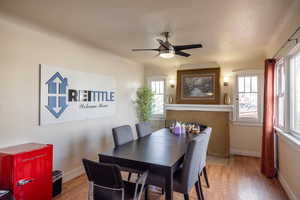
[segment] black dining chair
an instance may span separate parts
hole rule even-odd
[[[137,134],[139,138],[147,136],[151,134],[152,134],[153,130],[152,132],[151,123],[149,122],[141,122],[135,125],[136,127]]]
[[[88,199],[91,200],[140,200],[143,192],[146,180],[148,175],[148,171],[144,172],[137,180],[135,183],[124,181],[122,179],[119,166],[114,164],[100,163],[85,159],[82,159],[83,163],[89,182],[89,186]]]
[[[174,173],[173,182],[173,190],[180,193],[184,194],[184,199],[189,200],[189,193],[194,185],[197,193],[198,200],[203,200],[203,195],[202,188],[198,180],[198,172],[199,174],[201,164],[205,158],[204,154],[206,154],[205,144],[208,140],[209,134],[200,134],[200,135],[191,140],[188,145],[184,158],[183,167],[179,169]],[[163,188],[165,187],[165,177],[150,173],[146,182],[148,185],[152,185]],[[148,190],[146,187],[146,196]]]
[[[203,163],[201,163],[200,168],[200,170],[198,176],[199,184],[201,184],[201,179],[200,177],[203,173],[207,187],[209,188],[210,186],[209,182],[208,177],[206,166],[206,158],[207,154],[209,139],[210,141],[210,137],[212,130],[212,128],[208,127],[206,129],[201,132],[201,134],[207,134],[208,136],[208,138],[205,144],[206,152],[203,156],[205,156],[205,159],[203,159]]]
[[[128,125],[122,125],[124,126],[117,127],[112,129],[113,138],[115,146],[116,147],[120,146],[126,143],[130,142],[134,140],[133,135],[133,133],[131,127]],[[128,176],[128,181],[130,181],[133,172],[139,174],[139,171],[129,168],[125,167],[121,167],[121,170],[129,173]]]

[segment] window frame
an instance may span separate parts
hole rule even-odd
[[[248,125],[251,126],[262,126],[263,118],[263,98],[264,84],[263,77],[264,71],[259,69],[254,69],[252,70],[245,70],[237,71],[235,74],[234,95],[234,105],[233,120],[234,124]],[[241,77],[245,77],[247,76],[257,76],[257,111],[258,115],[257,119],[251,118],[240,118],[239,115],[239,93],[240,95],[239,89],[238,78]]]
[[[166,90],[167,92],[166,87],[167,86],[166,83],[167,77],[165,76],[151,76],[147,78],[147,84],[148,86],[151,90],[152,92],[151,83],[153,81],[163,81],[164,83],[163,104],[163,114],[152,114],[151,118],[149,119],[152,120],[161,120],[165,119],[166,114],[165,110],[166,98]]]
[[[289,64],[288,65],[289,59],[283,58],[282,58],[276,63],[275,70],[275,82],[274,86],[275,96],[275,100],[276,106],[275,104],[277,114],[276,117],[275,123],[276,127],[282,130],[287,131],[288,131],[289,123],[290,119],[289,114],[289,103],[288,105],[289,99],[289,93],[290,89],[289,84],[290,75]],[[278,70],[277,68],[280,64],[280,67],[283,67],[285,75],[284,89],[284,93],[283,96],[279,95],[278,94],[278,90],[281,90],[282,88],[283,87],[278,88],[278,83],[279,78],[278,74]],[[283,113],[284,121],[283,126],[280,126],[278,122],[279,116],[279,111],[278,113],[279,108],[279,104],[278,104],[280,96],[281,97],[283,97],[284,101],[284,115]]]
[[[285,95],[285,115],[284,113],[285,118],[285,122],[284,127],[280,127],[278,124],[277,120],[278,118],[278,114],[276,117],[275,125],[275,129],[281,131],[290,135],[294,138],[298,140],[300,140],[300,131],[299,133],[293,130],[292,129],[292,111],[291,113],[292,105],[292,90],[291,92],[292,84],[292,78],[291,74],[294,72],[290,69],[292,68],[291,63],[291,59],[296,56],[300,56],[300,44],[298,44],[285,56],[279,61],[283,60],[286,69],[285,70]],[[275,91],[277,91],[277,85],[275,85]],[[278,105],[277,103],[276,107],[276,109]]]
[[[286,81],[286,85],[288,85],[288,101],[287,99],[288,104],[286,112],[287,118],[288,116],[288,122],[290,122],[286,124],[285,130],[287,129],[289,133],[298,138],[299,140],[300,138],[300,130],[298,133],[297,131],[292,129],[293,125],[292,126],[293,120],[293,112],[291,112],[294,106],[292,101],[294,100],[292,96],[293,95],[294,95],[292,91],[293,84],[291,83],[294,81],[294,77],[291,76],[292,72],[293,73],[292,69],[292,65],[291,62],[294,57],[298,57],[298,55],[300,60],[300,45],[297,45],[289,54],[287,58],[288,58],[288,74],[289,78],[287,82]]]

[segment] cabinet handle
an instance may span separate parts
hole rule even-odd
[[[33,182],[34,179],[21,179],[23,180],[19,180],[17,183],[18,186],[23,186],[31,182]]]

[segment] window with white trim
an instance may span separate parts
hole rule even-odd
[[[164,117],[164,113],[165,97],[165,82],[166,82],[164,77],[152,77],[148,79],[148,84],[154,95],[153,112],[153,118],[160,118]]]
[[[290,57],[290,84],[289,82],[290,88],[290,110],[289,108],[290,114],[290,131],[293,133],[300,135],[300,51],[297,52]]]
[[[280,129],[297,137],[300,138],[300,44],[296,48],[291,51],[288,55],[277,62],[276,67],[276,83],[275,87],[276,91],[276,103],[277,113],[275,126]]]
[[[241,122],[252,123],[262,123],[262,96],[261,94],[263,90],[262,77],[262,72],[256,71],[258,72],[252,71],[241,71],[236,74],[236,83],[235,106],[235,121]]]
[[[277,118],[276,123],[277,127],[279,127],[283,129],[285,128],[286,116],[285,118],[286,96],[286,86],[285,82],[286,78],[286,72],[285,61],[286,60],[282,59],[278,61],[276,65],[276,89],[276,104],[277,102],[276,109],[277,115],[276,120]]]

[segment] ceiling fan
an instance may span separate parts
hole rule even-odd
[[[168,40],[169,36],[170,36],[169,32],[164,32],[160,35],[162,35],[165,37],[165,41],[161,40],[162,39],[157,39],[160,45],[158,48],[154,49],[132,49],[132,51],[157,51],[159,52],[159,56],[163,58],[171,58],[177,55],[185,57],[188,57],[192,55],[181,50],[185,50],[197,48],[202,48],[202,44],[181,45],[172,45]]]

